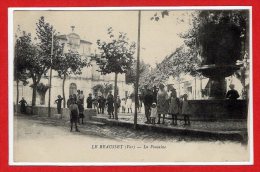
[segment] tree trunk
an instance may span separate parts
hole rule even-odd
[[[37,84],[33,84],[33,88],[32,101],[32,106],[35,106],[36,102],[36,95],[37,89],[36,88]]]
[[[37,85],[39,84],[40,80],[40,78],[37,82],[37,79],[33,79],[33,88],[32,101],[32,106],[35,106],[36,104],[36,96],[37,94],[36,95],[37,91]]]
[[[114,86],[115,84],[114,91],[114,102],[115,100],[114,106],[115,114],[114,112],[115,116],[115,119],[118,120],[118,118],[117,109],[118,109],[116,104],[117,92],[117,81],[118,73],[115,73],[115,81]]]
[[[18,107],[19,101],[19,80],[18,79],[16,80],[17,86],[16,90],[17,89],[16,105],[16,113],[18,113],[18,109],[19,105]]]
[[[40,104],[43,105],[45,104],[45,96],[46,92],[45,92],[41,94],[40,95]]]
[[[202,93],[202,77],[200,77],[200,98],[201,100],[203,96]]]
[[[63,96],[63,108],[66,108],[66,103],[65,92],[65,88],[64,90],[65,86],[66,76],[64,73],[62,88]]]

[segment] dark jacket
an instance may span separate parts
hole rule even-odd
[[[144,101],[144,105],[147,106],[151,106],[154,100],[153,99],[153,95],[151,91],[147,91],[144,96],[144,100],[142,101]]]

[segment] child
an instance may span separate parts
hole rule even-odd
[[[124,97],[122,100],[122,113],[125,113],[126,107],[126,102]]]
[[[126,101],[126,107],[128,110],[128,114],[130,109],[131,113],[132,113],[132,99],[129,97],[131,96],[129,96]]]
[[[152,124],[155,125],[156,116],[158,115],[157,112],[157,107],[155,102],[154,102],[151,107],[151,114],[150,119]]]
[[[172,90],[172,92],[169,99],[169,114],[172,115],[172,125],[177,125],[177,117],[179,113],[180,109],[180,102],[178,98],[177,99],[177,94],[175,90],[176,89]]]
[[[190,105],[187,98],[188,98],[188,95],[186,94],[183,95],[182,110],[182,115],[184,116],[184,120],[185,124],[183,125],[190,125],[190,116],[189,118],[190,114]]]

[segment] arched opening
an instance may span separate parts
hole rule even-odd
[[[69,95],[77,94],[77,85],[75,83],[71,83],[69,89]]]

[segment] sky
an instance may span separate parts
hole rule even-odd
[[[115,33],[122,32],[127,33],[127,36],[131,42],[137,42],[138,24],[138,11],[14,11],[14,34],[16,33],[18,24],[22,30],[31,33],[34,38],[36,36],[35,32],[36,24],[41,16],[45,16],[45,21],[51,24],[61,34],[68,34],[72,32],[71,26],[75,26],[74,32],[80,35],[81,39],[83,39],[92,42],[92,54],[97,50],[96,42],[98,39],[103,40],[108,40],[107,31],[108,27],[112,27]],[[152,21],[151,18],[155,13],[160,14],[160,11],[141,11],[141,18],[140,59],[149,64],[153,67],[176,49],[183,44],[183,40],[177,34],[187,31],[190,27],[187,15],[187,11],[170,11],[169,15],[158,21]],[[185,18],[185,22],[179,22],[179,18]]]

